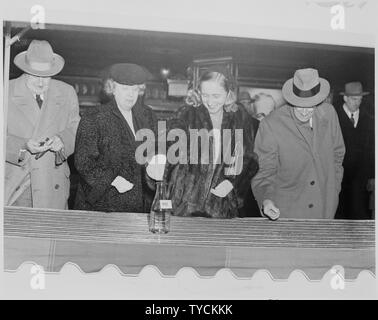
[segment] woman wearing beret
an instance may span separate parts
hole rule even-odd
[[[333,219],[336,211],[343,173],[342,164],[345,152],[344,142],[336,112],[333,106],[324,102],[330,91],[330,86],[327,80],[319,77],[317,69],[298,69],[292,78],[286,81],[282,89],[283,96],[288,103],[265,117],[260,123],[255,142],[255,150],[259,158],[259,170],[252,182],[253,192],[262,210],[262,214],[273,220],[279,217],[289,218],[318,219]]]
[[[157,122],[152,110],[141,103],[141,96],[144,91],[145,83],[148,78],[149,74],[145,68],[134,64],[123,63],[114,65],[109,69],[110,86],[112,97],[109,103],[100,107],[96,113],[85,115],[80,122],[76,138],[75,155],[75,165],[80,175],[80,180],[75,201],[75,210],[126,212],[149,212],[150,204],[147,198],[149,193],[144,166],[136,162],[135,151],[140,143],[136,139],[136,132],[141,129],[149,129],[156,133]]]
[[[169,130],[185,133],[187,140],[187,152],[182,155],[176,164],[169,157],[173,155],[168,152],[165,179],[168,184],[168,192],[172,203],[174,215],[183,216],[200,216],[220,218],[230,218],[239,216],[239,210],[242,206],[245,193],[250,187],[250,182],[258,167],[256,157],[253,151],[253,129],[247,115],[237,107],[234,91],[234,83],[226,68],[213,68],[205,72],[201,77],[198,86],[187,99],[188,104],[181,108],[176,117],[170,120],[168,126]]]

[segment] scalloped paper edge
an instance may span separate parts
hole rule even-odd
[[[217,271],[215,275],[210,277],[203,277],[192,267],[181,268],[174,276],[164,276],[155,265],[147,265],[136,275],[124,274],[116,265],[108,264],[101,271],[93,273],[84,273],[76,263],[66,263],[59,272],[46,272],[46,287],[42,290],[34,290],[30,288],[30,282],[33,276],[31,269],[39,264],[28,261],[21,264],[17,270],[4,272],[7,279],[4,286],[5,292],[11,297],[21,294],[23,298],[36,298],[40,299],[56,297],[61,298],[73,298],[134,299],[175,299],[193,299],[197,300],[206,299],[323,299],[371,299],[377,296],[377,284],[375,275],[370,270],[362,270],[355,280],[345,280],[344,288],[333,288],[331,283],[334,276],[331,269],[323,275],[322,280],[310,280],[302,270],[297,269],[292,271],[286,280],[276,280],[268,270],[262,269],[255,272],[251,278],[236,278],[233,272],[229,269],[223,268]]]
[[[233,272],[231,268],[219,268],[212,276],[202,275],[193,267],[182,267],[174,274],[165,274],[155,265],[148,265],[141,267],[141,270],[137,273],[126,273],[121,270],[120,267],[115,264],[107,264],[102,267],[101,270],[92,272],[87,272],[82,269],[79,264],[69,261],[67,261],[58,272],[45,271],[46,274],[60,274],[68,266],[73,266],[84,275],[94,274],[92,275],[101,274],[104,270],[108,270],[111,268],[118,271],[120,276],[133,277],[139,277],[143,273],[145,269],[152,268],[163,278],[174,278],[183,270],[191,270],[198,278],[205,279],[211,279],[216,277],[220,273],[226,271],[230,273],[235,280],[252,280],[258,272],[266,272],[272,281],[287,281],[291,277],[293,273],[300,273],[310,282],[317,281],[315,282],[323,281],[327,274],[336,268],[345,272],[344,268],[338,265],[332,266],[326,271],[321,279],[311,279],[304,270],[295,268],[290,272],[289,276],[285,279],[275,277],[268,269],[259,269],[253,272],[252,277],[239,277]],[[4,270],[4,272],[11,273],[16,273],[26,265],[32,265],[39,266],[39,264],[34,261],[24,261],[18,266],[16,270]],[[358,272],[357,277],[353,279],[349,278],[344,278],[345,282],[358,280],[361,273],[369,273],[374,278],[376,278],[375,273],[367,269],[363,269]]]

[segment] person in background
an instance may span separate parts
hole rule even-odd
[[[253,102],[249,93],[250,92],[244,91],[238,93],[238,104],[242,106],[243,106],[244,110],[250,114],[252,117],[253,115],[253,107],[252,102]]]
[[[142,143],[136,140],[136,132],[141,129],[149,129],[157,135],[157,120],[154,115],[152,109],[142,104],[141,100],[146,81],[150,78],[149,72],[143,67],[135,64],[125,63],[111,65],[109,72],[109,79],[108,83],[112,96],[109,103],[100,107],[96,113],[85,115],[80,122],[77,133],[75,152],[75,165],[80,177],[74,208],[80,210],[114,212],[149,212],[153,194],[150,190],[151,185],[148,180],[145,167],[136,161],[136,149]]]
[[[60,72],[64,66],[64,59],[54,52],[48,41],[33,40],[26,51],[19,53],[14,60],[15,65],[25,72],[19,77],[9,82],[9,97],[7,121],[5,177],[5,200],[5,205],[39,208],[67,209],[70,186],[70,170],[66,160],[73,152],[77,127],[80,120],[78,98],[76,92],[72,86],[51,78]]]
[[[245,113],[244,117],[246,117],[250,121],[252,128],[251,132],[253,132],[252,141],[254,141],[259,125],[259,121],[256,119],[253,105],[253,101],[248,91],[241,91],[238,95],[238,105],[243,113]],[[251,188],[248,187],[248,189],[245,194],[245,196],[242,207],[239,211],[239,217],[260,217],[260,211],[256,200],[252,192]]]
[[[317,70],[309,68],[297,70],[292,78],[285,82],[282,89],[283,96],[287,103],[264,118],[260,123],[255,142],[255,148],[259,161],[259,171],[252,180],[251,187],[261,209],[262,215],[274,220],[280,217],[306,219],[333,219],[336,212],[343,173],[342,163],[345,152],[345,148],[341,131],[335,110],[333,106],[324,102],[329,93],[330,87],[328,81],[319,77]]]
[[[350,82],[345,85],[345,90],[341,94],[344,100],[342,107],[336,109],[338,116],[346,148],[346,152],[343,163],[344,170],[344,174],[340,196],[339,207],[335,218],[344,219],[371,219],[372,216],[373,203],[371,199],[369,209],[369,190],[374,199],[374,167],[375,163],[374,146],[374,118],[366,111],[367,105],[363,101],[363,97],[369,94],[363,90],[361,82]]]
[[[199,140],[197,135],[191,135],[189,130],[197,130],[203,134],[196,149],[190,149],[187,154],[176,163],[172,163],[168,156],[168,160],[165,172],[165,180],[168,185],[168,192],[172,203],[174,215],[183,216],[201,216],[219,218],[231,218],[239,216],[239,210],[242,206],[245,193],[248,189],[251,179],[258,169],[256,156],[253,151],[253,132],[249,120],[236,104],[235,83],[227,68],[213,66],[206,70],[200,78],[198,88],[194,88],[186,100],[188,104],[179,110],[176,116],[169,121],[168,126],[169,130],[180,129],[185,132],[188,142],[191,146],[196,142],[191,139]],[[224,140],[226,130],[231,133],[231,141]],[[234,161],[226,161],[227,154],[230,154]],[[238,131],[242,133],[242,141],[236,137]],[[197,161],[193,161],[192,156],[197,151]],[[207,153],[209,157],[201,157]]]
[[[260,121],[265,117],[275,110],[276,106],[276,104],[274,98],[269,94],[263,93],[259,93],[252,98],[254,102],[253,103],[253,109],[254,117],[259,121]]]

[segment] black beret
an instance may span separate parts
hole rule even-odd
[[[129,85],[135,85],[144,84],[147,80],[151,79],[152,75],[148,71],[148,70],[141,66],[135,64],[127,63],[119,63],[111,66],[109,70],[109,77],[115,81],[120,84]]]

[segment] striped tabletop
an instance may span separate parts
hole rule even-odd
[[[168,234],[160,235],[153,234],[148,231],[148,214],[134,213],[109,213],[66,210],[36,209],[13,207],[4,207],[4,225],[5,245],[9,244],[7,252],[11,257],[16,242],[11,241],[18,239],[18,246],[23,246],[22,243],[41,243],[41,241],[54,241],[54,246],[58,243],[71,244],[65,247],[64,255],[71,261],[70,250],[75,251],[75,248],[94,248],[99,247],[108,248],[115,245],[130,249],[134,248],[158,251],[165,247],[174,250],[185,250],[194,254],[189,248],[197,249],[204,261],[203,254],[218,252],[223,253],[225,248],[228,259],[236,252],[241,256],[236,259],[240,264],[247,264],[245,268],[252,267],[248,261],[240,262],[247,257],[250,252],[264,252],[264,258],[269,249],[275,252],[283,252],[287,250],[293,253],[289,266],[294,263],[296,252],[314,252],[302,250],[313,249],[322,250],[327,253],[328,260],[338,253],[343,258],[342,252],[346,252],[345,257],[357,257],[361,251],[367,255],[357,268],[373,270],[373,266],[375,242],[375,223],[371,220],[358,221],[352,220],[304,220],[282,219],[275,221],[259,218],[213,219],[205,218],[171,217],[171,230]],[[150,260],[144,257],[141,264],[158,263],[154,258]],[[180,267],[192,260],[182,258]],[[227,266],[227,263],[221,262],[216,268]],[[50,266],[50,270],[56,270],[56,266]],[[113,259],[120,259],[114,253]],[[265,265],[261,262],[256,268]],[[241,265],[236,268],[242,269],[245,267]],[[366,257],[370,261],[366,266]],[[218,251],[210,250],[219,247]],[[47,254],[51,255],[51,249]],[[348,262],[340,260],[344,264]],[[74,256],[78,257],[79,253]]]

